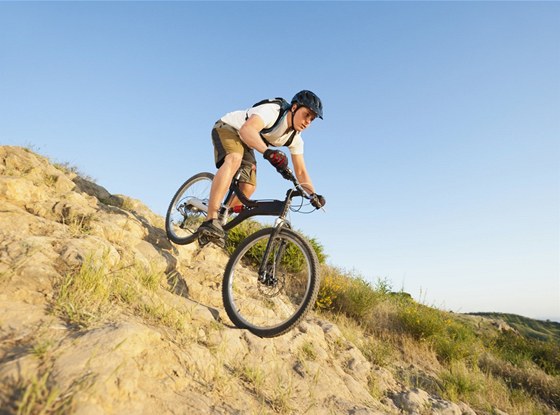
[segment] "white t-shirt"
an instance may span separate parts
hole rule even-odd
[[[280,108],[278,104],[270,103],[272,104],[264,104],[244,110],[236,111],[228,113],[221,118],[220,120],[238,130],[239,130],[246,120],[254,114],[258,115],[264,121],[264,129],[272,127],[279,116]],[[268,143],[276,147],[284,146],[294,132],[292,129],[288,130],[287,111],[279,124],[274,130],[266,134],[262,134]],[[291,154],[303,154],[304,150],[304,143],[300,133],[296,132],[292,142],[288,148]]]

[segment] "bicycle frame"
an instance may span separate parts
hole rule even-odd
[[[254,216],[277,216],[276,222],[273,227],[272,240],[276,238],[283,227],[291,228],[287,216],[294,197],[301,197],[312,201],[312,196],[299,182],[291,170],[287,169],[281,172],[285,179],[292,182],[293,187],[287,190],[285,200],[254,200],[247,198],[240,187],[240,172],[234,177],[230,184],[228,192],[219,210],[218,219],[224,231],[228,231],[247,219]],[[181,204],[174,207],[183,217],[179,227],[185,230],[188,217],[187,212],[194,212],[196,221],[200,214],[208,214],[208,199],[194,196],[183,198]],[[210,173],[201,173],[188,180],[178,192],[175,197],[182,196],[183,187],[188,186],[192,178],[195,184],[200,179],[206,180],[214,178]],[[194,241],[197,236],[197,232],[192,232],[193,236],[181,239],[173,234],[169,238],[176,243],[185,244]],[[204,235],[198,235],[199,244],[204,247],[210,240]],[[232,209],[233,200],[241,201],[240,209]],[[166,222],[166,230],[170,236],[167,224],[172,206],[170,205]],[[238,214],[230,219],[232,212]]]
[[[225,199],[225,205],[222,209],[221,212],[224,223],[222,228],[226,231],[233,228],[246,219],[253,216],[278,216],[273,233],[268,241],[263,258],[259,268],[259,281],[264,284],[272,283],[275,277],[275,272],[267,272],[268,261],[274,242],[282,227],[286,226],[291,227],[286,217],[293,198],[299,196],[305,196],[305,192],[290,170],[289,174],[290,180],[295,185],[295,189],[288,190],[284,201],[276,200],[267,201],[251,200],[246,197],[239,187],[239,175],[234,178],[231,185],[228,193]],[[228,209],[228,205],[236,194],[243,204],[244,208],[235,219],[228,222],[226,213]],[[278,252],[275,257],[271,269],[275,269],[277,259],[279,262],[285,250],[284,243],[282,241]]]
[[[232,182],[228,193],[225,199],[226,207],[223,207],[221,213],[223,220],[227,221],[226,211],[227,205],[233,198],[236,195],[243,204],[244,208],[235,218],[228,222],[223,224],[223,228],[226,232],[236,226],[243,221],[254,216],[278,216],[279,223],[286,223],[285,219],[293,198],[299,196],[303,196],[302,190],[296,189],[289,189],[286,194],[286,197],[283,201],[279,200],[252,200],[247,198],[239,188],[237,176]]]

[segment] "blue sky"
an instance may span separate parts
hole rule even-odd
[[[374,281],[380,277],[429,305],[458,312],[495,311],[560,320],[560,2],[306,2],[0,2],[0,144],[28,146],[58,162],[69,162],[113,193],[137,197],[162,216],[177,186],[197,171],[214,170],[210,131],[214,121],[228,111],[246,108],[261,99],[278,96],[289,98],[300,89],[311,89],[323,99],[325,116],[305,131],[306,161],[317,190],[327,198],[326,212],[291,217],[294,226],[323,243],[331,264]],[[258,198],[282,197],[287,184],[264,161],[259,164]]]

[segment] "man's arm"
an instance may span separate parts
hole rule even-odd
[[[292,154],[291,156],[295,174],[297,178],[300,183],[304,188],[304,189],[310,193],[315,193],[315,191],[310,177],[307,171],[305,163],[303,154]]]
[[[241,127],[239,131],[239,134],[244,143],[246,144],[251,148],[263,153],[267,150],[267,147],[260,135],[260,131],[264,128],[264,122],[261,117],[253,113]]]

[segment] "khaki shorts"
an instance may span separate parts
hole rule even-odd
[[[221,167],[227,154],[236,153],[242,155],[242,162],[239,170],[241,173],[240,182],[252,184],[256,187],[256,162],[254,150],[249,148],[241,139],[237,130],[231,126],[219,120],[215,124],[212,130],[212,140],[214,147],[215,164],[217,168]]]

